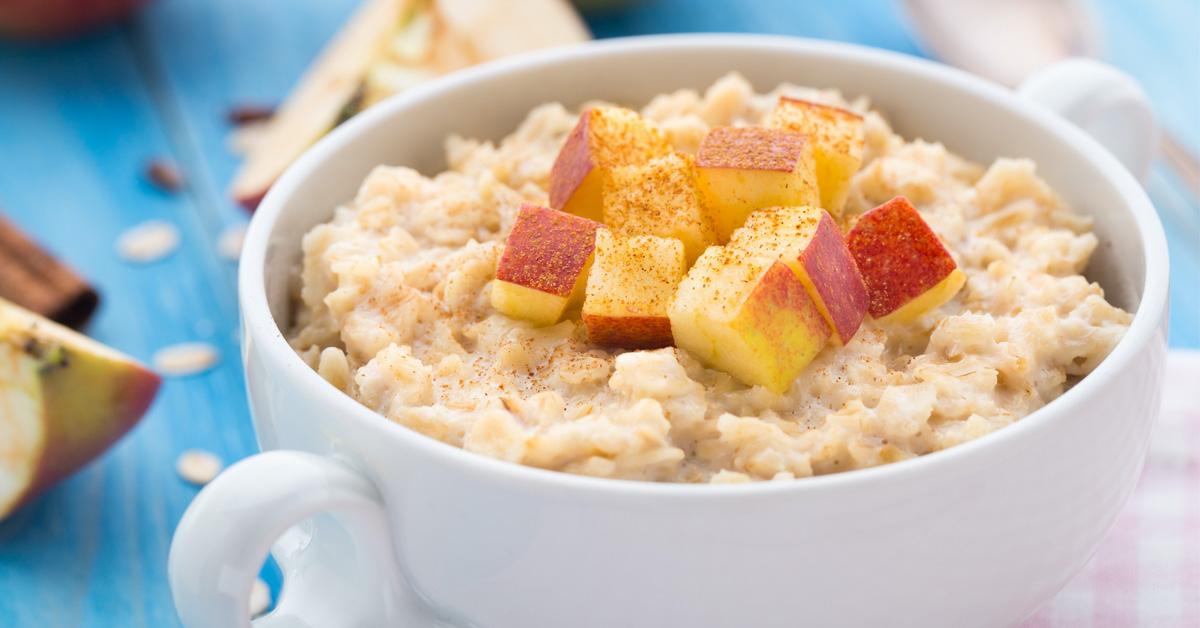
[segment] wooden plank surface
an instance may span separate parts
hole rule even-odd
[[[180,481],[172,470],[177,454],[190,447],[209,449],[230,462],[255,452],[238,358],[234,265],[216,255],[216,240],[223,229],[246,220],[223,193],[237,162],[227,149],[225,112],[232,103],[274,103],[351,10],[355,0],[163,0],[129,23],[74,43],[44,47],[0,44],[0,210],[88,275],[104,293],[104,303],[90,333],[142,359],[172,343],[197,340],[214,343],[223,355],[218,366],[206,374],[170,381],[145,421],[109,454],[0,525],[0,626],[177,626],[166,582],[166,559],[172,530],[196,490]],[[624,12],[590,19],[597,36],[696,31],[768,32],[843,40],[920,54],[894,4],[878,0],[842,2],[647,0]],[[1186,0],[1150,4],[1105,0],[1097,4],[1108,40],[1107,59],[1141,79],[1166,124],[1195,150],[1200,143],[1200,4]],[[1194,229],[1200,208],[1176,177],[1159,167],[1148,187],[1168,226],[1173,266],[1172,345],[1200,348],[1200,235]],[[120,231],[150,218],[171,221],[184,233],[182,246],[171,258],[145,266],[130,265],[116,257],[112,246]],[[190,186],[177,197],[161,193],[140,178],[146,161],[167,156],[185,170]]]

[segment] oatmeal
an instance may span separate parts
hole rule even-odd
[[[592,343],[575,303],[557,323],[540,326],[503,315],[492,304],[497,264],[523,204],[548,205],[552,165],[580,116],[554,103],[535,108],[515,132],[497,144],[453,137],[446,142],[450,169],[430,179],[408,168],[378,166],[366,179],[356,197],[305,236],[296,321],[289,342],[329,382],[388,419],[468,451],[537,467],[602,477],[685,482],[737,482],[795,478],[873,466],[929,453],[985,435],[1039,409],[1097,366],[1123,335],[1132,316],[1107,302],[1101,287],[1081,275],[1098,243],[1087,217],[1074,213],[1037,175],[1033,162],[1000,158],[986,169],[956,156],[939,144],[900,138],[863,99],[848,101],[834,91],[782,86],[767,94],[756,94],[743,78],[730,74],[701,94],[686,89],[657,97],[640,112],[688,164],[712,127],[763,125],[782,95],[835,105],[862,114],[862,164],[838,193],[842,226],[898,196],[908,198],[966,278],[951,300],[904,321],[867,317],[841,346],[831,340],[781,391],[749,385],[676,346],[636,351],[607,348]],[[694,262],[693,241],[669,254]]]

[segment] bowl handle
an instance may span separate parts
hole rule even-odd
[[[1055,63],[1029,76],[1018,88],[1018,93],[1030,100],[1048,108],[1080,127],[1116,156],[1135,177],[1144,182],[1158,147],[1158,129],[1152,107],[1136,80],[1113,67],[1091,59],[1073,58]]]
[[[337,627],[397,625],[404,609],[414,605],[398,567],[387,516],[378,491],[372,482],[350,466],[326,457],[296,451],[273,451],[253,456],[232,466],[201,491],[185,513],[176,530],[170,551],[168,572],[175,605],[183,624],[189,628],[226,627],[276,628],[310,626]],[[251,622],[248,609],[250,589],[270,549],[284,572],[285,587],[275,611]]]

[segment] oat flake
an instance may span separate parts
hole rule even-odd
[[[156,370],[163,375],[172,376],[183,376],[195,374],[208,370],[216,364],[219,358],[218,350],[210,344],[199,342],[179,344],[163,348],[154,354],[153,361]]]
[[[176,467],[177,473],[187,482],[197,485],[204,485],[210,482],[221,472],[223,465],[218,457],[210,452],[201,450],[189,450],[182,453],[177,460]]]
[[[166,221],[152,220],[133,227],[122,233],[118,239],[116,247],[119,255],[127,261],[145,263],[153,262],[162,259],[174,251],[180,243],[180,235],[178,229],[172,224]]]
[[[246,225],[239,225],[225,229],[220,235],[217,244],[218,253],[224,258],[229,260],[236,261],[239,259],[243,244],[246,232]]]

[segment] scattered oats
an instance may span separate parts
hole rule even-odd
[[[180,377],[200,373],[211,368],[217,363],[219,356],[216,348],[209,344],[200,342],[175,344],[164,348],[154,354],[153,361],[156,370],[163,375]]]
[[[176,464],[177,473],[187,482],[197,485],[204,485],[209,483],[221,472],[223,465],[220,459],[215,455],[209,452],[201,450],[187,450],[180,455]]]
[[[217,244],[218,252],[221,256],[229,260],[236,261],[239,259],[246,232],[246,225],[237,225],[226,229],[220,234]]]
[[[266,135],[270,125],[268,121],[246,123],[239,126],[229,133],[226,143],[230,154],[243,157],[251,153]]]
[[[271,604],[271,594],[268,586],[262,579],[256,578],[252,587],[249,599],[249,613],[251,618],[257,617],[265,612]]]
[[[151,220],[130,228],[119,236],[116,247],[119,255],[124,259],[131,262],[148,263],[160,260],[174,251],[180,243],[180,235],[178,229],[169,222],[157,220]]]

